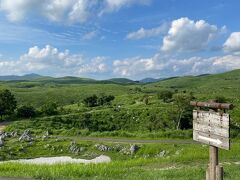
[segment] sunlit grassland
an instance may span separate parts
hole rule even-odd
[[[138,144],[141,148],[133,155],[124,155],[113,151],[101,152],[94,149],[94,144],[100,142],[88,141],[82,141],[80,139],[75,141],[82,146],[87,147],[86,151],[93,152],[97,156],[102,154],[110,156],[112,158],[112,162],[107,164],[91,164],[87,165],[79,164],[40,165],[32,165],[12,163],[8,163],[0,164],[0,176],[13,177],[25,177],[43,179],[203,179],[205,176],[205,171],[208,161],[208,146],[199,144]],[[68,155],[74,157],[82,157],[83,153],[77,156],[65,151],[60,154],[56,148],[53,150],[45,150],[43,145],[48,143],[55,147],[66,149],[71,141],[69,140],[54,142],[52,138],[44,142],[40,141],[36,141],[33,145],[28,147],[25,152],[20,153],[15,140],[10,140],[5,148],[11,147],[11,151],[16,155],[14,159],[25,158],[31,158],[45,156]],[[238,142],[234,142],[230,151],[220,150],[219,156],[220,160],[224,167],[225,174],[224,175],[225,179],[238,179],[240,176],[239,166],[240,158],[240,145]],[[159,156],[159,152],[163,151],[166,152],[164,156]],[[103,144],[110,146],[115,144],[103,142]],[[123,144],[123,146],[129,146],[129,144]],[[16,151],[12,151],[15,147]]]

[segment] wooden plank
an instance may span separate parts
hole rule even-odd
[[[199,122],[200,123],[208,123],[212,125],[212,126],[216,126],[225,128],[229,128],[229,124],[230,118],[229,114],[217,112],[204,111],[200,111],[194,110],[193,113],[193,118],[194,120]]]
[[[210,180],[210,176],[209,165],[208,166],[206,170],[206,180]]]
[[[223,167],[219,165],[217,165],[216,168],[216,180],[223,180]]]
[[[233,104],[224,103],[210,102],[198,102],[192,101],[191,100],[190,105],[197,107],[205,107],[215,109],[230,109],[230,110],[234,108]]]
[[[193,130],[193,140],[206,144],[221,148],[222,149],[229,150],[230,148],[230,142],[229,138],[224,137],[208,133],[200,132],[202,131]]]
[[[220,126],[216,126],[211,124],[212,123],[203,123],[199,121],[193,121],[193,128],[194,130],[199,131],[210,134],[213,134],[227,138],[229,138],[229,128],[224,128]]]

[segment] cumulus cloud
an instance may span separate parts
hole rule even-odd
[[[106,72],[108,68],[105,62],[106,58],[102,57],[96,57],[92,59],[85,58],[82,54],[72,54],[67,50],[63,51],[59,51],[58,49],[48,45],[42,49],[36,46],[29,49],[28,53],[21,56],[18,60],[14,61],[0,61],[0,70],[1,68],[0,75],[13,74],[20,74],[33,73],[48,74],[55,75],[59,74],[64,75],[85,75],[93,73],[99,73]]]
[[[106,58],[104,57],[96,57],[92,59],[90,63],[86,64],[84,64],[80,67],[78,72],[80,73],[78,74],[91,73],[104,73],[108,71],[108,67],[105,63]]]
[[[169,30],[167,35],[165,36],[163,40],[163,44],[161,48],[162,51],[179,51],[177,52],[186,51],[192,51],[201,50],[207,47],[208,43],[220,32],[221,32],[221,27],[219,30],[217,26],[208,24],[205,20],[200,20],[195,22],[186,17],[182,18],[172,21],[171,26]]]
[[[37,0],[10,0],[12,1],[6,0],[0,0],[0,10],[8,12],[7,13],[7,18],[11,21],[17,21],[22,20],[25,16],[27,12],[31,12],[35,7],[39,7],[38,5],[39,1]]]
[[[224,51],[228,52],[239,53],[240,53],[240,32],[233,32],[228,38],[224,44],[223,47]]]
[[[64,22],[67,21],[67,23],[82,23],[86,22],[89,18],[94,17],[100,14],[104,14],[106,12],[113,12],[118,10],[124,7],[128,7],[135,4],[139,4],[144,5],[149,4],[150,0],[50,0],[52,1],[46,0],[0,0],[0,10],[6,12],[7,18],[11,21],[18,21],[22,20],[27,17],[34,15],[46,17],[48,19],[52,21]]]
[[[147,38],[159,36],[160,35],[166,33],[166,32],[168,28],[167,22],[161,25],[161,26],[150,29],[140,28],[138,31],[129,33],[126,37],[127,39],[136,40]]]
[[[71,54],[68,50],[62,51],[48,45],[43,48],[36,46],[29,48],[28,52],[24,54],[17,60],[0,60],[0,75],[15,74],[37,73],[47,75],[53,75],[62,76],[66,75],[81,76],[93,76],[98,78],[102,75],[107,76],[118,76],[139,79],[147,77],[163,77],[187,75],[196,75],[208,73],[217,73],[240,68],[240,56],[235,54],[232,55],[218,56],[206,58],[201,57],[181,58],[177,58],[161,54],[157,54],[152,57],[146,58],[136,57],[132,58],[115,60],[111,63],[108,62],[109,59],[105,57],[101,57],[87,58],[80,54]]]
[[[140,79],[146,77],[167,77],[171,76],[192,75],[197,75],[209,73],[217,73],[231,70],[240,68],[240,57],[235,55],[219,56],[207,58],[198,57],[194,57],[183,59],[172,58],[167,56],[162,56],[161,54],[157,54],[150,58],[140,58],[138,57],[130,59],[119,60],[115,60],[113,64],[114,74],[118,76],[131,77],[136,79]]]

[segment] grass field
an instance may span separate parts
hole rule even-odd
[[[91,159],[103,154],[111,157],[112,162],[108,164],[82,165],[78,164],[46,165],[33,165],[10,163],[4,164],[0,163],[0,176],[11,177],[21,177],[43,179],[195,179],[203,179],[208,161],[208,146],[199,144],[183,144],[179,141],[192,139],[192,128],[180,130],[176,130],[177,106],[173,100],[166,102],[158,98],[158,93],[164,89],[174,93],[193,94],[196,101],[204,101],[221,96],[228,102],[234,104],[234,110],[228,111],[231,116],[231,137],[234,142],[230,151],[220,150],[220,160],[223,164],[225,172],[224,179],[240,179],[240,146],[239,141],[240,133],[240,69],[235,71],[214,75],[208,75],[195,77],[191,76],[172,78],[155,83],[143,84],[129,81],[125,79],[115,79],[111,81],[98,81],[83,79],[78,79],[70,77],[57,79],[51,78],[28,81],[16,81],[0,82],[0,89],[10,89],[18,101],[18,107],[29,104],[41,112],[41,106],[49,102],[56,102],[58,106],[58,113],[54,115],[41,114],[36,117],[28,119],[14,116],[4,117],[7,121],[2,128],[8,132],[16,131],[20,134],[27,129],[31,131],[34,137],[33,143],[23,142],[19,143],[18,138],[7,138],[4,145],[0,150],[0,156],[1,160],[42,157],[63,156],[69,156],[79,158]],[[99,95],[104,94],[115,96],[114,101],[108,105],[93,107],[86,107],[83,103],[83,99],[94,94]],[[157,143],[136,143],[141,148],[135,153],[130,155],[129,150],[132,140],[146,140],[173,139],[180,142],[171,144]],[[69,152],[69,145],[75,140],[78,146],[85,149],[77,154]],[[125,142],[117,143],[97,140],[98,137],[123,138]],[[102,152],[94,146],[99,143],[111,147],[111,150]],[[191,108],[181,118],[191,125]],[[52,137],[43,141],[42,136],[47,130]],[[93,137],[92,141],[80,139],[84,137]],[[115,150],[120,147],[128,151]],[[148,98],[148,103],[143,99]]]
[[[8,176],[44,179],[203,179],[205,176],[205,171],[208,160],[208,148],[204,145],[191,145],[177,144],[173,145],[153,144],[142,144],[140,149],[134,156],[130,156],[126,158],[119,158],[119,154],[115,153],[107,152],[104,154],[112,156],[113,162],[106,164],[77,165],[75,164],[49,165],[33,165],[10,163],[4,164],[0,164],[0,176],[10,177]],[[239,167],[240,169],[239,154],[240,146],[237,142],[233,146],[231,151],[220,151],[220,160],[225,170],[224,179],[239,179],[240,174]],[[163,150],[167,152],[163,157],[158,157],[155,155]],[[35,156],[40,156],[36,152]]]

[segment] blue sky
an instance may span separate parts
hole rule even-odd
[[[217,73],[240,68],[240,25],[238,21],[240,14],[239,10],[240,4],[238,0],[157,0],[30,0],[0,0],[0,75],[38,73],[43,75],[60,76],[68,75],[101,79],[116,77],[123,77],[137,79],[148,77],[156,78],[183,75],[197,75],[207,73]]]

